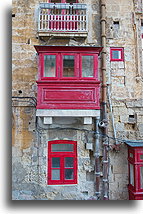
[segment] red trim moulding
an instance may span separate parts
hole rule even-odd
[[[47,184],[50,185],[62,185],[73,184],[77,184],[77,141],[61,140],[56,140],[54,141],[49,141],[48,144],[48,168],[47,173],[48,171]],[[73,168],[72,168],[74,172],[74,178],[70,180],[67,180],[66,181],[64,172],[66,168],[64,163],[64,159],[67,157],[73,157],[74,159]],[[58,180],[52,180],[52,173],[51,175],[52,169],[56,169],[54,168],[52,168],[52,158],[54,157],[59,157],[60,159],[60,167],[58,168],[60,171],[60,179]],[[72,144],[73,146],[73,151],[67,152],[52,152],[51,148],[53,144]]]
[[[110,61],[124,61],[124,49],[122,46],[121,48],[115,47],[110,47]],[[112,51],[120,51],[121,53],[121,59],[114,59],[112,56]]]

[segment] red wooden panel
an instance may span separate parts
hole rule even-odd
[[[38,102],[37,109],[98,109],[100,108],[99,103],[99,84],[56,84],[56,87],[55,84],[44,84],[40,83],[42,84],[38,84]]]
[[[66,101],[70,102],[75,101],[75,102],[77,101],[81,102],[85,101],[89,101],[94,100],[94,89],[88,89],[90,90],[85,89],[81,90],[82,89],[71,88],[67,90],[67,88],[63,89],[59,89],[61,90],[54,88],[56,89],[47,89],[43,88],[44,100],[43,99],[44,103],[46,101],[55,101],[53,102],[60,101]]]

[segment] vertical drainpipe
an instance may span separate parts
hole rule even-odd
[[[103,49],[102,52],[102,60],[101,64],[102,78],[102,86],[101,105],[101,114],[102,129],[103,138],[102,136],[103,148],[103,200],[109,200],[109,193],[108,174],[108,143],[106,135],[107,135],[107,115],[106,96],[107,91],[106,76],[106,0],[100,0],[101,8],[101,41]]]
[[[95,193],[98,201],[100,198],[100,161],[99,156],[100,158],[99,149],[99,117],[96,117],[95,120],[95,132],[96,130],[95,139],[95,145],[94,149],[95,153],[94,151],[95,163],[95,179],[96,177],[95,182],[95,188],[96,192]]]

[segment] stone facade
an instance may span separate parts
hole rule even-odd
[[[85,125],[82,117],[53,117],[53,123],[50,125],[44,125],[42,117],[36,117],[36,106],[35,99],[37,96],[37,86],[36,82],[38,73],[38,60],[34,45],[93,46],[101,47],[100,0],[80,0],[79,3],[84,3],[88,5],[88,14],[89,18],[88,35],[86,38],[61,37],[57,38],[53,37],[39,37],[38,32],[38,13],[39,3],[45,1],[33,0],[26,1],[20,0],[13,0],[12,20],[13,22],[13,38],[12,42],[13,50],[12,62],[13,74],[13,90],[12,94],[13,98],[12,117],[12,135],[13,141],[12,143],[13,188],[12,200],[97,200],[95,192],[95,183],[94,148],[92,145],[88,150],[88,143],[94,144],[95,139],[92,132],[94,129],[94,118],[92,124]],[[141,37],[141,21],[143,21],[143,16],[142,9],[139,11],[134,1],[122,0],[106,0],[106,43],[107,49],[106,60],[107,66],[106,70],[107,86],[108,126],[109,144],[109,200],[128,200],[128,192],[127,188],[128,180],[127,149],[123,142],[126,140],[143,140],[143,98],[142,89],[143,67]],[[68,185],[47,185],[47,171],[48,165],[47,160],[48,140],[72,140],[77,141],[78,161],[78,184]],[[110,61],[110,47],[120,47],[124,48],[124,61]],[[100,142],[100,162],[101,172],[100,181],[101,201],[102,199],[102,159],[103,153],[102,142]],[[118,153],[114,146],[115,141],[114,137],[116,137],[120,144]]]

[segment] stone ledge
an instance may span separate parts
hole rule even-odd
[[[36,114],[36,116],[43,117],[44,119],[44,124],[52,124],[53,122],[53,117],[83,117],[84,119],[84,124],[92,124],[92,117],[99,117],[100,115],[100,110],[61,110],[45,109],[37,109]]]
[[[41,31],[40,33],[40,31],[37,33],[39,37],[52,37],[50,36],[57,37],[62,37],[63,39],[63,35],[65,37],[72,37],[70,38],[79,37],[87,37],[88,33],[89,32],[65,32],[67,31],[59,32],[47,32]]]
[[[56,110],[54,109],[37,109],[36,112],[36,116],[47,117],[99,117],[100,115],[100,110],[81,110],[77,109],[79,110],[75,109],[74,110],[60,109]]]

